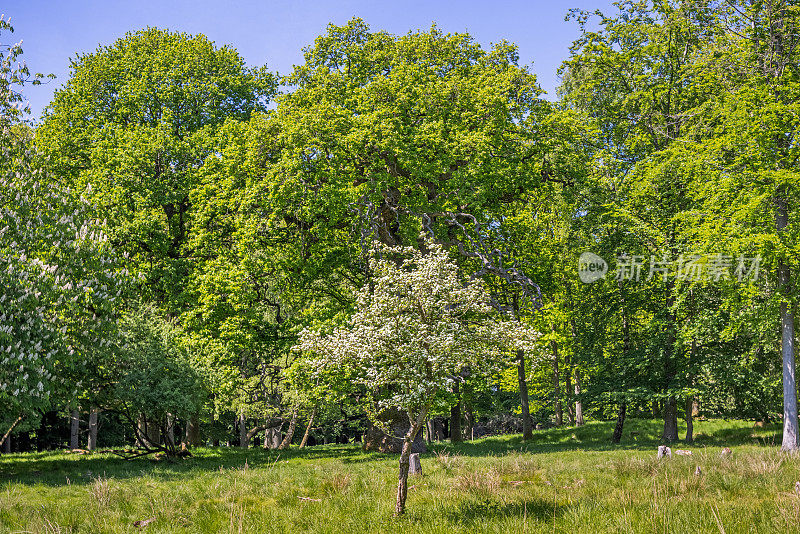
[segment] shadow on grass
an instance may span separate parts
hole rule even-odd
[[[252,468],[264,468],[274,463],[288,461],[307,462],[332,460],[347,464],[375,461],[395,460],[399,455],[363,452],[358,444],[346,445],[324,445],[283,451],[227,447],[195,449],[193,458],[172,461],[164,460],[157,461],[148,456],[128,461],[111,454],[76,455],[65,452],[50,452],[15,454],[0,457],[0,485],[11,482],[23,484],[42,484],[54,486],[69,484],[92,484],[99,477],[129,478],[147,476],[162,480],[174,480],[190,474],[243,468],[246,464]],[[591,422],[581,427],[565,427],[535,431],[533,440],[523,441],[520,435],[490,437],[456,444],[445,442],[433,444],[428,455],[443,449],[467,456],[496,456],[511,452],[550,453],[574,451],[655,450],[660,442],[662,423],[656,420],[629,419],[626,424],[621,444],[612,444],[610,438],[614,423],[609,421]],[[752,421],[698,421],[695,426],[696,440],[692,445],[676,443],[676,447],[719,447],[743,445],[775,446],[781,442],[781,428],[775,423],[754,429]]]
[[[0,485],[10,482],[33,485],[40,484],[59,486],[70,484],[92,484],[98,477],[111,477],[119,479],[148,476],[161,480],[175,480],[187,475],[213,471],[241,469],[247,466],[255,469],[267,467],[277,462],[293,461],[338,460],[344,462],[366,462],[387,459],[388,455],[362,451],[359,445],[327,445],[302,449],[296,448],[281,451],[252,448],[247,450],[231,447],[203,448],[194,449],[192,458],[169,460],[156,460],[151,456],[127,460],[109,453],[98,453],[82,455],[56,451],[52,452],[28,453],[0,456]]]
[[[521,435],[496,436],[460,443],[441,442],[431,445],[434,451],[443,449],[467,456],[487,456],[511,452],[550,453],[577,451],[590,451],[639,450],[654,451],[661,444],[662,422],[657,420],[629,419],[626,423],[622,439],[618,445],[611,442],[614,423],[607,421],[590,422],[581,427],[565,427],[534,431],[533,439],[524,441]],[[711,420],[695,422],[695,439],[691,444],[681,440],[671,445],[675,448],[726,447],[746,445],[776,446],[781,443],[781,428],[779,424],[769,424],[754,429],[753,422]],[[680,434],[685,436],[685,428],[680,428]]]

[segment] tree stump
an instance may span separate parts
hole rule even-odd
[[[409,475],[422,475],[422,469],[419,454],[417,453],[412,453],[409,458]]]

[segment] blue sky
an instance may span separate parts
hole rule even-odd
[[[56,74],[57,79],[46,85],[24,89],[36,118],[51,99],[53,91],[67,79],[69,59],[77,53],[91,52],[101,45],[108,45],[127,32],[151,26],[204,34],[220,45],[227,44],[234,46],[251,66],[266,64],[272,70],[287,74],[294,65],[302,62],[302,49],[324,32],[328,23],[343,24],[354,16],[362,17],[373,30],[385,30],[395,34],[404,34],[411,30],[426,29],[435,21],[444,32],[468,32],[483,45],[506,39],[519,45],[521,62],[533,65],[542,86],[553,99],[558,81],[556,71],[578,33],[575,21],[565,22],[564,17],[570,8],[611,10],[611,0],[521,1],[460,2],[408,1],[383,2],[354,0],[338,2],[245,1],[193,0],[83,1],[5,0],[0,11],[10,18],[15,29],[14,41],[23,40],[24,59],[32,71]]]

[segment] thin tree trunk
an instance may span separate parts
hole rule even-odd
[[[24,415],[20,414],[10,427],[2,437],[0,441],[4,446],[7,453],[11,452],[10,446],[11,434],[17,425],[24,419]]]
[[[688,444],[693,442],[693,419],[692,410],[694,402],[694,397],[691,396],[686,398],[686,404],[685,408],[686,412],[686,416],[685,418],[687,427],[685,440]]]
[[[621,439],[626,415],[626,410],[627,406],[625,401],[619,404],[618,415],[614,431],[613,432],[612,439],[613,443],[619,443]]]
[[[244,413],[240,413],[238,417],[239,437],[239,446],[243,448],[249,448],[249,438],[248,434],[247,421]]]
[[[800,432],[798,428],[798,414],[795,369],[794,338],[794,315],[789,303],[784,300],[780,305],[783,389],[783,436],[781,450],[795,452],[800,446]],[[784,232],[788,224],[788,202],[783,187],[776,198],[776,210],[775,215],[777,232]],[[790,290],[791,276],[789,267],[782,258],[778,265],[778,285],[781,296],[785,297]]]
[[[137,420],[136,447],[146,447],[147,445],[146,441],[147,433],[147,427],[144,414],[139,413]]]
[[[672,309],[674,302],[674,283],[671,279],[667,281],[666,318],[666,324],[664,354],[664,390],[667,391],[673,386],[673,381],[677,373],[676,367],[677,363],[674,356],[675,334],[674,336],[675,319]],[[670,395],[665,401],[663,410],[664,420],[662,440],[666,442],[673,442],[679,439],[678,433],[677,414],[677,400],[674,395]]]
[[[10,454],[12,450],[12,442],[11,444],[12,439],[10,435],[6,437],[5,437],[3,441],[3,450],[4,454]]]
[[[169,449],[174,449],[175,445],[175,418],[173,414],[167,412],[166,417],[166,434],[165,438],[168,443]]]
[[[74,450],[80,448],[80,412],[76,409],[72,409],[70,416],[70,449]]]
[[[694,395],[691,395],[686,398],[685,409],[685,419],[687,427],[685,440],[688,444],[693,442],[693,413],[695,401]],[[694,385],[694,372],[693,368],[697,357],[697,343],[695,338],[693,338],[691,344],[689,359],[689,370],[688,385],[692,388]]]
[[[405,435],[399,463],[399,475],[395,515],[399,516],[404,514],[408,488],[408,484],[409,458],[411,453],[413,442],[427,415],[428,407],[425,407],[418,416],[412,423],[409,430]]]
[[[558,344],[554,339],[551,344],[553,355],[553,390],[555,405],[555,422],[556,426],[562,426],[563,422],[563,416],[561,402],[560,382],[559,375],[559,367]]]
[[[292,414],[289,426],[287,430],[287,433],[283,440],[279,445],[278,449],[282,450],[288,448],[292,441],[294,432],[296,427],[298,416],[298,410],[299,409],[295,408]]]
[[[455,405],[451,407],[450,428],[450,437],[451,443],[462,441],[461,424],[461,400],[459,383],[455,381],[453,392],[456,396],[457,400]]]
[[[620,297],[620,308],[622,316],[623,343],[622,350],[623,360],[627,361],[631,347],[630,336],[630,327],[625,299],[625,295],[623,287],[622,280],[617,280]],[[619,404],[616,424],[612,436],[613,443],[619,443],[621,439],[623,431],[626,416],[627,404],[625,399]]]
[[[95,450],[97,448],[98,428],[99,410],[97,406],[93,406],[90,410],[88,425],[88,430],[87,449],[91,451]]]
[[[664,431],[662,437],[663,440],[667,442],[673,442],[678,440],[677,411],[677,400],[675,396],[670,396],[665,403],[664,416]]]
[[[518,381],[519,386],[521,407],[523,427],[523,440],[529,440],[533,438],[532,429],[532,424],[529,406],[529,398],[525,366],[524,350],[519,349],[517,353]]]
[[[569,355],[569,350],[564,355],[565,363],[563,372],[565,381],[564,400],[566,407],[568,421],[570,426],[575,426],[575,415],[573,410],[572,397],[573,392],[571,363]]]
[[[306,446],[310,433],[313,423],[317,410],[316,405],[313,409],[309,419],[308,424],[305,430],[303,437],[299,446],[299,448],[303,448]]]
[[[576,367],[575,372],[575,384],[574,388],[575,398],[575,404],[576,426],[584,426],[584,419],[582,407],[581,394],[581,385],[580,372]]]

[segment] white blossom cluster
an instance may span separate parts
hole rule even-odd
[[[488,304],[489,298],[480,280],[465,283],[459,275],[457,267],[439,245],[429,242],[427,255],[413,248],[386,249],[384,253],[406,258],[397,264],[384,258],[370,261],[375,277],[357,293],[357,309],[346,325],[327,333],[305,329],[301,334],[297,349],[313,354],[315,366],[320,369],[347,367],[354,370],[355,379],[371,391],[379,391],[378,410],[390,407],[402,409],[412,417],[428,407],[437,391],[450,387],[463,368],[488,371],[506,364],[513,348],[530,349],[537,338],[536,332],[523,323],[502,317]]]
[[[92,219],[90,206],[84,201],[76,199],[33,163],[34,157],[29,144],[16,138],[9,124],[3,122],[0,126],[0,407],[16,414],[46,406],[54,389],[66,387],[65,377],[74,376],[82,358],[108,344],[107,333],[112,326],[111,306],[120,296],[126,275],[109,244],[100,221]]]

